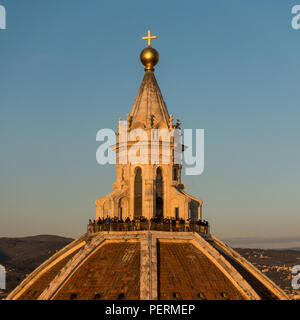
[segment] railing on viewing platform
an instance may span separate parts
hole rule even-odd
[[[105,231],[107,232],[112,231],[120,231],[124,232],[129,231],[143,231],[150,230],[172,232],[195,232],[205,234],[209,234],[209,224],[199,224],[196,222],[194,223],[190,222],[186,223],[182,223],[178,220],[174,220],[170,222],[156,222],[148,221],[142,222],[138,221],[124,222],[116,222],[102,223],[98,224],[97,222],[88,224],[87,229],[88,233],[93,233]]]

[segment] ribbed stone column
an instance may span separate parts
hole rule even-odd
[[[140,282],[140,300],[157,300],[157,295],[158,297],[157,290],[157,248],[156,244],[157,240],[156,236],[153,235],[153,232],[146,232],[144,237],[140,239],[141,247],[141,259]]]

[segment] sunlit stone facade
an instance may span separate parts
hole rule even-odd
[[[145,70],[145,74],[131,111],[123,122],[119,117],[118,129],[116,133],[117,143],[115,147],[117,163],[116,167],[117,173],[117,180],[113,185],[114,191],[107,195],[96,200],[96,218],[102,218],[115,216],[123,219],[127,217],[133,218],[143,216],[149,219],[156,216],[179,218],[196,220],[201,219],[202,209],[202,200],[187,194],[184,190],[184,185],[181,181],[181,175],[182,165],[175,159],[178,152],[178,146],[182,150],[183,146],[177,144],[176,135],[180,129],[180,118],[173,124],[173,115],[169,114],[154,74],[154,68]],[[169,135],[170,139],[165,139]]]

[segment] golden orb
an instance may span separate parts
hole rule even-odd
[[[142,51],[140,55],[140,59],[143,65],[146,67],[145,70],[152,70],[153,72],[154,68],[153,67],[158,63],[159,59],[159,53],[155,49],[151,47],[147,47]]]

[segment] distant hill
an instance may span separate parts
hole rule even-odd
[[[296,299],[294,298],[300,299],[300,290],[293,290],[291,284],[292,276],[291,272],[293,266],[300,265],[300,253],[299,248],[291,249],[258,249],[236,248],[235,250],[243,256],[249,261],[263,273],[267,276],[286,292],[291,298]]]
[[[27,274],[31,273],[34,269],[51,256],[58,250],[70,243],[74,239],[50,235],[39,235],[35,236],[18,238],[0,238],[0,264],[6,267],[7,275],[7,289],[5,293],[9,292],[13,289],[25,278]]]

